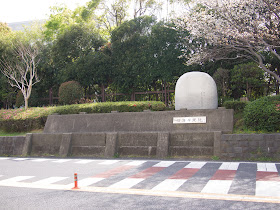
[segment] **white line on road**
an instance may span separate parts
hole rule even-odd
[[[258,196],[280,196],[280,182],[276,181],[257,181],[256,184],[256,191],[255,195]]]
[[[86,187],[90,185],[98,182],[105,179],[106,178],[96,178],[92,177],[94,178],[89,177],[91,178],[87,178],[80,180],[78,180],[78,187]],[[68,187],[66,188],[70,188],[74,187],[74,182],[71,184],[65,185]]]
[[[257,171],[270,172],[278,172],[276,167],[275,163],[257,163]]]
[[[192,162],[190,163],[183,168],[194,168],[199,169],[203,167],[206,163],[207,162]]]
[[[49,160],[51,159],[34,159],[30,161],[34,162],[44,162]]]
[[[22,161],[30,159],[28,158],[15,158],[17,159],[12,159],[16,161]]]
[[[131,162],[130,162],[124,165],[134,166],[138,166],[141,165],[146,162],[148,161],[133,161]]]
[[[168,167],[175,163],[175,161],[162,161],[153,166],[151,167]]]
[[[257,171],[266,171],[266,167],[265,163],[257,163]]]
[[[62,159],[60,160],[56,160],[51,162],[58,163],[64,163],[72,160],[68,159]]]
[[[41,184],[43,185],[48,184],[52,184],[59,181],[64,180],[70,177],[50,177],[48,178],[34,182],[32,183],[35,184]]]
[[[183,184],[188,180],[185,179],[167,179],[165,180],[153,188],[152,189],[152,190],[169,191],[175,191]]]
[[[107,160],[98,164],[105,165],[109,165],[119,162],[119,160]]]
[[[94,160],[81,160],[79,161],[74,163],[81,164],[87,164],[88,163],[96,161]]]
[[[219,170],[237,170],[239,166],[240,163],[236,162],[226,162],[222,163],[222,164],[219,168]]]
[[[278,172],[276,167],[275,163],[266,163],[266,166],[267,172]]]
[[[111,188],[115,188],[128,189],[141,182],[146,179],[138,178],[127,178],[125,179],[120,181],[108,187]]]
[[[18,182],[29,179],[33,178],[35,176],[18,176],[11,178],[0,181],[1,184],[6,183],[11,183]]]
[[[211,193],[224,194],[228,194],[228,192],[233,181],[231,180],[209,180],[208,182],[202,190],[201,193]]]

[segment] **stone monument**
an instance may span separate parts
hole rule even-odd
[[[188,109],[186,110],[201,109],[218,109],[218,100],[217,89],[216,84],[212,77],[208,74],[203,72],[190,72],[184,74],[178,79],[175,90],[175,110]]]

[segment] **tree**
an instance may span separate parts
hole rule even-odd
[[[148,16],[144,16],[128,21],[124,22],[121,26],[115,29],[112,33],[112,54],[114,66],[114,71],[116,72],[116,76],[114,79],[114,83],[119,87],[121,92],[128,93],[135,91],[137,87],[143,87],[150,83],[152,79],[151,72],[151,65],[152,55],[150,49],[149,42],[149,38],[151,35],[151,28],[156,22],[156,18]]]
[[[250,98],[254,98],[255,99],[261,96],[263,96],[264,92],[265,82],[264,77],[264,73],[255,63],[251,62],[249,63],[236,65],[232,70],[231,73],[231,85],[232,93],[234,98],[239,98],[244,95],[250,99]]]
[[[103,27],[103,33],[106,34],[109,39],[111,33],[115,28],[120,26],[126,19],[127,21],[128,16],[129,0],[115,0],[108,4],[108,1],[102,0],[104,1],[101,1],[97,9],[101,12],[101,15],[96,15],[96,19],[98,23],[99,23],[101,27],[101,31]]]
[[[216,72],[214,73],[213,78],[215,80],[217,87],[219,96],[226,97],[230,95],[230,70],[222,68],[218,68]]]
[[[105,42],[95,30],[85,25],[73,25],[64,32],[64,33],[60,35],[54,43],[52,47],[52,54],[54,65],[54,67],[57,71],[61,82],[69,81],[74,80],[78,81],[85,89],[93,83],[93,77],[92,72],[94,68],[91,59],[93,59],[97,53],[105,43]],[[87,64],[91,63],[91,65]]]
[[[194,7],[192,11],[177,23],[177,27],[182,27],[190,31],[191,36],[186,38],[192,47],[190,55],[188,50],[186,55],[189,59],[188,64],[203,62],[207,60],[212,60],[246,58],[255,62],[266,72],[274,76],[276,80],[280,81],[280,76],[275,72],[267,68],[265,56],[262,53],[267,53],[277,58],[280,62],[280,55],[278,51],[280,44],[280,34],[279,30],[280,18],[279,0],[239,0],[231,1],[209,0],[196,0],[198,6]]]
[[[13,87],[18,88],[22,93],[24,97],[25,105],[25,109],[29,108],[28,107],[28,101],[31,95],[33,85],[40,81],[37,75],[37,66],[38,62],[37,57],[39,53],[39,47],[33,43],[26,43],[19,41],[14,44],[14,48],[12,52],[13,57],[3,57],[0,62],[1,66],[1,71],[8,79],[9,84]]]
[[[182,37],[185,37],[189,32],[185,31],[174,30],[174,23],[170,22],[164,22],[162,21],[152,26],[151,33],[150,42],[149,44],[153,59],[152,68],[152,74],[154,75],[154,79],[156,80],[160,79],[165,82],[173,82],[175,78],[177,80],[182,74],[186,72],[188,68],[183,64],[186,62],[184,58],[178,58],[181,54],[181,50],[185,49],[184,43]]]
[[[159,10],[161,8],[161,4],[157,3],[157,1],[153,0],[134,0],[134,13],[133,15],[134,19],[138,17],[140,17],[144,15],[152,15],[155,10]],[[150,14],[147,14],[148,11],[150,11]]]

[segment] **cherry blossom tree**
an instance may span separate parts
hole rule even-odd
[[[188,58],[188,64],[198,63],[211,60],[230,59],[244,58],[252,60],[258,64],[264,71],[276,78],[277,81],[280,82],[280,77],[276,72],[272,71],[268,68],[267,61],[267,57],[275,57],[280,61],[280,0],[194,0],[195,6],[182,18],[177,21],[177,28],[182,28],[190,31],[191,36],[186,38],[186,43],[190,47],[182,53]]]

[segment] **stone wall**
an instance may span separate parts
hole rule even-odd
[[[29,134],[25,137],[0,137],[0,156],[10,155],[15,156],[58,156],[62,157],[73,156],[78,157],[82,156],[93,157],[136,156],[159,158],[186,156],[207,156],[209,157],[216,156],[227,159],[232,158],[246,159],[260,157],[269,157],[280,158],[280,133],[272,134],[223,134],[220,132],[192,132],[189,131],[185,132],[111,132],[89,133],[74,133],[52,134]]]
[[[109,113],[89,114],[61,115],[50,115],[47,120],[44,130],[44,133],[62,133],[107,132],[164,132],[207,131],[221,131],[224,133],[232,133],[233,129],[233,110],[231,109],[220,108],[213,110],[182,110],[178,111],[136,112]],[[178,124],[173,122],[173,117],[178,117],[182,118],[187,117],[202,117],[202,116],[206,118],[206,123],[182,123]]]
[[[23,136],[19,136],[15,137],[0,137],[0,156],[12,155],[17,156],[22,155],[22,152],[25,141],[25,137]]]
[[[228,158],[242,158],[244,159],[260,157],[269,157],[280,158],[280,132],[275,134],[232,134],[226,135],[226,134],[221,136],[221,157]]]

